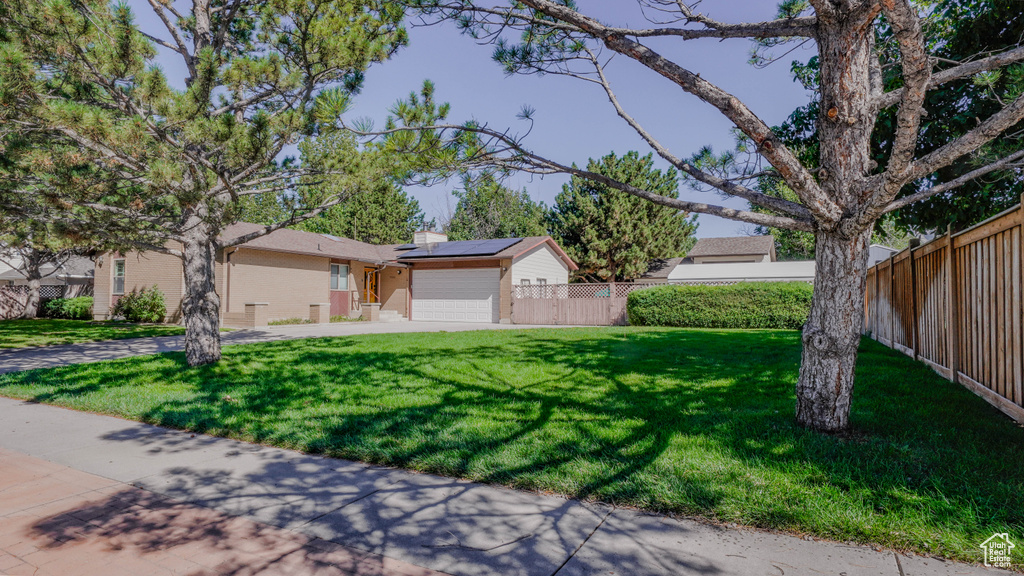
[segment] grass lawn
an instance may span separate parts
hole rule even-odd
[[[962,387],[944,381],[926,367],[870,341],[863,342],[852,418],[855,431],[842,439],[809,432],[794,425],[794,390],[800,347],[798,332],[618,328],[371,335],[226,347],[220,365],[190,369],[179,353],[0,376],[0,394],[314,452],[506,485],[843,540],[857,540],[978,562],[981,542],[998,531],[1024,538],[1024,430]]]
[[[8,320],[0,321],[0,348],[17,348],[63,344],[69,344],[139,337],[176,335],[184,333],[184,327],[165,325],[143,325],[114,322],[98,322],[75,320],[51,319],[32,319],[30,320]]]

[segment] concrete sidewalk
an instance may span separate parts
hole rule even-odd
[[[126,339],[87,343],[15,349],[0,349],[0,373],[94,362],[137,356],[179,351],[184,350],[184,336],[170,336]],[[255,330],[240,330],[222,333],[222,345],[230,345],[293,339],[392,333],[524,329],[547,328],[565,328],[569,326],[534,326],[453,322],[343,322],[337,323],[276,326]]]
[[[142,489],[156,497],[196,506],[285,530],[313,542],[323,541],[402,562],[459,576],[500,575],[572,576],[593,575],[669,576],[695,574],[735,575],[776,574],[785,576],[831,574],[900,576],[1004,573],[999,571],[854,546],[748,530],[731,529],[611,507],[292,452],[223,439],[178,432],[112,418],[0,398],[0,447]]]
[[[236,517],[212,509],[168,499],[127,484],[0,448],[0,567],[0,575],[31,574],[37,576],[148,576],[167,575],[210,576],[216,575],[363,576],[445,576],[439,572]]]

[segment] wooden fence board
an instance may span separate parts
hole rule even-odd
[[[923,246],[903,251],[869,269],[865,299],[865,333],[882,343],[921,360],[947,378],[961,383],[1012,417],[1024,424],[1024,209],[1019,205],[957,235],[949,233]]]

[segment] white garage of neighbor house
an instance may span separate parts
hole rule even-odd
[[[431,232],[417,233],[415,243],[394,248],[398,253],[396,262],[411,267],[410,294],[410,318],[414,320],[495,323],[511,322],[511,298],[514,285],[544,285],[567,284],[570,271],[578,269],[576,265],[549,236],[467,241],[448,241],[445,235]]]

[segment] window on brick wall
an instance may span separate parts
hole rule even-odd
[[[348,281],[349,265],[332,264],[331,267],[330,290],[348,290]]]
[[[122,260],[114,260],[113,294],[124,294],[125,286],[125,274],[126,266],[125,260],[121,259]]]

